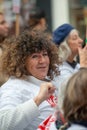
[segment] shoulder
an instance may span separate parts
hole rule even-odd
[[[29,88],[29,85],[31,88],[32,84],[26,80],[20,79],[14,77],[10,77],[7,82],[6,82],[1,86],[1,90],[10,90],[8,89],[12,90],[10,89],[15,90],[20,90]]]
[[[54,121],[52,124],[51,122],[50,129],[51,130],[57,130],[55,123]]]
[[[69,63],[65,62],[63,62],[63,64],[59,66],[59,68],[62,76],[63,75],[67,73],[68,74],[72,74],[78,71],[80,67],[80,64],[77,63],[75,67],[72,67]]]
[[[61,69],[60,70],[64,69],[65,70],[71,70],[72,68],[67,62],[63,62],[62,66],[61,64],[59,68]]]
[[[87,130],[87,128],[83,126],[77,124],[73,124],[66,130]]]

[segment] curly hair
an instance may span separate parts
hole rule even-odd
[[[70,122],[81,121],[87,121],[87,99],[86,101],[87,97],[87,68],[84,68],[80,70],[71,77],[67,84],[63,103],[64,116],[66,120]]]
[[[6,41],[6,42],[10,42],[10,43],[6,49],[5,50],[2,57],[2,69],[3,73],[5,71],[6,74],[10,76],[14,76],[18,78],[23,78],[28,75],[30,74],[27,71],[25,64],[26,58],[32,54],[36,52],[40,52],[44,50],[46,50],[48,54],[49,60],[50,58],[50,63],[49,67],[48,74],[47,76],[51,79],[53,79],[55,75],[58,75],[59,73],[59,69],[57,65],[56,67],[56,63],[58,65],[60,64],[58,54],[58,48],[54,45],[56,44],[53,44],[52,38],[49,34],[48,32],[44,32],[39,30],[37,31],[38,30],[30,31],[26,30],[17,37],[11,40]]]

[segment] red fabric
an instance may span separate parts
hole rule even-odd
[[[49,130],[50,126],[51,123],[54,122],[55,122],[56,118],[53,114],[53,117],[51,114],[48,118],[39,125],[37,130]]]
[[[48,103],[52,106],[50,107],[55,107],[57,103],[57,97],[53,95],[52,94],[48,100],[47,99]]]

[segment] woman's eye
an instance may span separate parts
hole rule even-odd
[[[44,53],[43,56],[48,56],[48,53]]]
[[[74,35],[73,40],[77,40],[78,38],[78,36],[75,36]]]
[[[74,39],[73,37],[73,40],[77,40],[76,36]]]
[[[37,55],[33,55],[32,58],[37,58],[38,56]]]

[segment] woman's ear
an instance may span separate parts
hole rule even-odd
[[[41,18],[40,21],[40,25],[44,28],[46,28],[46,19],[45,18]]]

